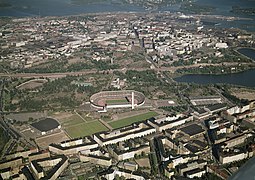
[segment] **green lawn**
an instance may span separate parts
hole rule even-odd
[[[93,118],[89,116],[87,116],[87,113],[79,113],[85,120],[89,122],[90,121],[95,121],[95,118]]]
[[[103,131],[107,131],[108,129],[102,124],[98,121],[92,121],[94,122],[83,123],[72,126],[70,126],[66,128],[66,132],[68,133],[70,137],[75,138],[86,136],[93,134],[97,132]]]
[[[147,113],[134,116],[126,118],[111,122],[111,123],[108,124],[115,129],[116,128],[118,128],[126,126],[136,122],[142,121],[158,115],[158,113],[151,111],[152,112],[147,112]]]
[[[72,115],[71,117],[63,119],[62,121],[64,121],[62,124],[62,125],[68,127],[66,126],[70,126],[82,123],[85,122],[77,115]]]
[[[128,102],[127,99],[109,99],[111,100],[106,100],[107,105],[108,104],[111,104],[124,103]]]

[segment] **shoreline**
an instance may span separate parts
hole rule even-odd
[[[254,68],[252,68],[236,72],[228,73],[212,73],[214,74],[206,73],[186,73],[179,76],[175,76],[177,77],[180,77],[186,75],[208,75],[217,76],[226,75],[237,74],[245,72],[251,70],[255,70],[255,66]]]
[[[192,83],[201,85],[216,84],[225,84],[233,86],[243,87],[255,89],[255,84],[254,86],[250,85],[243,85],[231,82],[226,82],[229,80],[224,80],[224,82],[211,82],[208,80],[203,81],[205,82],[195,82],[187,80],[179,81],[176,80],[176,78],[181,78],[185,76],[215,76],[213,77],[217,78],[221,76],[228,76],[241,74],[249,71],[254,71],[255,73],[255,68],[251,68],[253,69],[249,69],[242,71],[233,73],[223,74],[191,74],[193,73],[187,74],[179,75],[172,78],[175,83],[189,83],[187,84]]]
[[[141,12],[137,11],[116,11],[110,12],[112,11],[108,11],[104,12],[100,12],[86,13],[85,13],[69,15],[63,15],[55,16],[57,15],[51,16],[27,16],[23,17],[9,16],[0,16],[0,20],[2,18],[7,18],[15,20],[15,19],[19,20],[22,19],[41,19],[46,18],[44,19],[51,18],[61,18],[76,17],[92,15],[110,15],[115,14],[113,15],[122,14],[143,14],[152,13],[148,11]]]
[[[220,20],[234,21],[237,20],[247,20],[251,21],[255,19],[251,18],[248,18],[231,16],[227,15],[213,14],[195,14],[185,13],[179,10],[178,11],[164,10],[157,9],[152,11],[150,10],[143,9],[143,11],[112,11],[92,12],[86,12],[77,14],[63,15],[44,15],[24,16],[1,16],[0,14],[0,19],[3,18],[10,18],[14,19],[27,18],[45,18],[52,17],[50,18],[67,17],[73,17],[80,16],[91,15],[118,14],[170,14],[168,13],[173,14],[186,15],[190,17],[201,18],[213,19]]]
[[[251,47],[238,47],[234,49],[234,51],[243,56],[251,60],[255,63],[255,59],[252,58],[238,51],[238,50],[243,49],[250,49],[254,51],[255,54],[255,48]]]

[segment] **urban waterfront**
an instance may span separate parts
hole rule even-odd
[[[224,83],[238,85],[250,87],[255,87],[255,69],[251,69],[253,70],[248,70],[243,72],[231,74],[214,75],[202,74],[190,74],[175,78],[174,80],[178,82],[194,83],[201,84],[209,84]],[[237,50],[237,51],[245,56],[249,57],[251,59],[255,60],[255,51],[254,49],[246,48],[241,48]]]
[[[219,0],[181,0],[28,0],[21,1],[13,0],[0,0],[0,14],[10,14],[13,18],[0,17],[0,103],[0,179],[118,179],[198,179],[202,180],[217,179],[228,179],[237,172],[235,179],[251,179],[255,161],[250,161],[245,165],[248,160],[255,156],[255,61],[255,34],[244,30],[254,26],[252,18],[237,14],[252,14],[255,6],[245,4],[245,0],[227,0],[223,2]],[[234,4],[243,6],[239,9]]]
[[[89,13],[115,12],[148,12],[145,8],[137,5],[131,4],[124,4],[118,1],[108,1],[96,3],[89,4],[85,3],[75,3],[71,0],[51,0],[53,1],[47,0],[44,1],[30,0],[19,1],[15,0],[8,1],[9,7],[0,7],[0,16],[5,17],[5,16],[14,17],[25,17],[48,16],[62,16],[75,15]],[[243,18],[248,18],[248,19],[237,20],[231,21],[219,20],[218,19],[216,23],[218,28],[238,28],[253,32],[255,30],[254,19],[254,15],[243,15],[231,13],[230,11],[233,6],[238,5],[245,8],[248,7],[254,7],[254,1],[246,1],[236,0],[232,1],[228,0],[223,2],[219,1],[216,4],[213,0],[209,0],[203,1],[199,0],[193,2],[201,6],[206,5],[214,7],[214,10],[210,13],[216,15],[231,16]],[[163,12],[164,11],[176,12],[180,11],[181,4],[176,4],[174,5],[170,5],[159,7],[157,11]]]

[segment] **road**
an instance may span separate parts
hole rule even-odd
[[[4,100],[3,100],[5,85],[5,81],[7,80],[3,79],[1,83],[0,98],[0,109],[1,115],[4,109]]]
[[[54,73],[14,73],[12,74],[0,73],[0,77],[7,77],[24,78],[50,78],[54,79],[61,78],[68,76],[78,76],[90,74],[94,74],[97,73],[102,74],[106,72],[111,73],[113,73],[113,71],[118,71],[123,72],[123,69],[115,69],[113,70],[105,70],[101,71],[95,70],[88,70],[73,72]],[[132,70],[135,70],[140,71],[150,69],[148,68],[139,68],[135,69]]]
[[[118,71],[123,72],[123,68],[119,69],[103,70],[99,71],[95,69],[79,71],[75,72],[71,72],[55,73],[0,73],[0,77],[6,77],[25,78],[41,78],[39,77],[46,78],[53,78],[51,79],[62,78],[68,76],[75,76],[91,74],[99,73],[103,73],[107,72],[109,73],[113,73],[113,71]],[[195,64],[186,66],[170,67],[163,67],[157,68],[156,66],[153,70],[160,72],[168,71],[169,72],[174,73],[176,70],[186,68],[192,68],[199,67],[204,66],[202,67],[209,66],[220,67],[223,65],[221,64],[214,64],[202,63],[198,63],[200,64]],[[125,68],[125,70],[133,70],[140,71],[151,70],[151,68]],[[224,66],[235,66],[239,65],[239,63],[224,63]],[[247,64],[251,64],[249,63],[243,63],[243,65]]]

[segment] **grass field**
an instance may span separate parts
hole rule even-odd
[[[89,122],[90,121],[94,121],[96,119],[94,118],[93,118],[87,115],[87,113],[79,113],[85,120]]]
[[[62,125],[65,126],[70,126],[82,123],[85,122],[77,115],[73,115],[70,117],[66,118],[61,121],[63,122]]]
[[[111,100],[106,100],[107,105],[108,104],[111,104],[124,103],[128,102],[127,99],[109,99]]]
[[[158,115],[158,113],[151,111],[152,112],[147,112],[147,113],[134,116],[122,119],[115,121],[109,123],[110,126],[115,129],[116,128],[118,128],[126,126],[136,122],[142,121]]]
[[[66,132],[68,133],[70,137],[75,138],[86,136],[93,134],[97,132],[104,131],[108,130],[105,126],[98,121],[92,121],[94,122],[83,123],[72,126],[70,126],[66,128]]]

